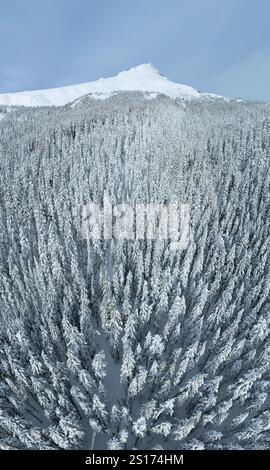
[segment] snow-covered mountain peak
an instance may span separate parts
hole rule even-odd
[[[145,63],[147,64],[142,64],[131,68],[127,71],[123,71],[118,74],[118,76],[129,77],[133,75],[142,76],[147,77],[160,76],[164,77],[164,75],[159,72],[151,63]]]
[[[164,94],[172,98],[190,99],[195,98],[199,98],[203,95],[192,87],[173,82],[159,72],[153,65],[148,63],[134,67],[127,71],[124,71],[113,77],[109,78],[104,78],[94,81],[82,84],[44,90],[19,92],[15,93],[0,94],[0,105],[35,106],[61,106],[73,102],[86,95],[90,95],[94,98],[99,99],[105,99],[115,93],[123,91],[140,91],[146,93],[151,97],[155,97],[158,94]]]

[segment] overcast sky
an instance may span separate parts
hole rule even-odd
[[[90,81],[102,77],[110,76],[139,64],[149,62],[174,81],[191,85],[205,92],[211,92],[233,97],[270,100],[270,0],[0,0],[0,93],[53,87]]]

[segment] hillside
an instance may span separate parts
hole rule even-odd
[[[122,72],[115,77],[103,79],[87,83],[59,88],[44,90],[20,92],[16,93],[0,94],[0,105],[31,106],[61,106],[74,101],[85,95],[91,95],[92,98],[101,99],[107,98],[116,92],[127,91],[139,91],[147,93],[153,97],[157,94],[164,94],[172,98],[180,98],[185,99],[199,98],[203,95],[190,86],[178,84],[171,81],[160,73],[150,64],[145,64],[132,68],[128,71]]]
[[[149,101],[139,92],[125,92],[105,100],[83,99],[75,106],[2,109],[4,118],[0,120],[0,303],[1,328],[0,369],[0,448],[5,449],[269,449],[270,435],[269,383],[270,281],[270,117],[270,105],[193,99],[185,102],[162,95]],[[156,230],[150,237],[143,224],[154,205],[163,205]],[[180,223],[180,231],[163,232],[167,213],[176,202],[180,210],[174,216]],[[103,228],[98,234],[99,220],[118,228],[111,234]],[[141,219],[136,211],[140,205],[146,206],[146,213]]]

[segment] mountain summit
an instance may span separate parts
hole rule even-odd
[[[57,88],[34,91],[0,94],[0,105],[34,106],[61,106],[74,101],[85,95],[90,95],[94,98],[101,99],[107,98],[116,92],[127,91],[138,91],[150,93],[149,97],[154,97],[158,94],[164,94],[172,98],[190,99],[202,96],[198,91],[191,87],[173,82],[163,75],[151,64],[143,64],[126,71],[121,72],[116,76],[86,83]]]

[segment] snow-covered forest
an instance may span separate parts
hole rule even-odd
[[[0,108],[0,310],[1,322],[0,375],[0,447],[6,449],[264,449],[269,447],[270,431],[269,375],[270,279],[270,104],[231,102],[217,99],[184,102],[163,96],[147,100],[142,93],[119,93],[104,101],[85,98],[73,105],[56,108]],[[102,206],[106,194],[114,204],[158,203],[179,202],[190,206],[190,240],[185,250],[170,250],[170,240],[87,240],[82,237],[82,207],[91,200]]]

